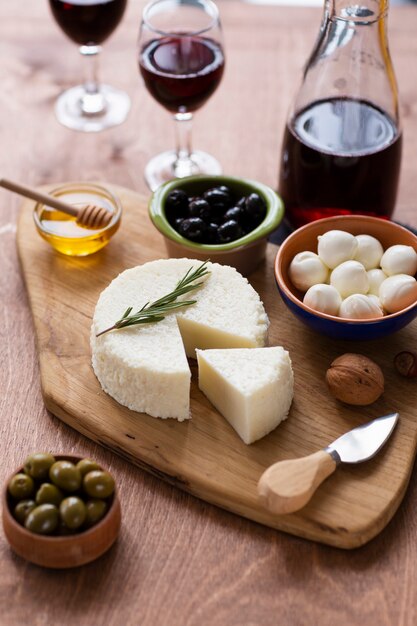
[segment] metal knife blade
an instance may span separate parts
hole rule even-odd
[[[340,463],[358,463],[372,458],[381,448],[390,436],[399,418],[398,412],[375,419],[344,434],[325,448],[305,457],[280,461],[270,466],[262,475],[258,483],[258,494],[263,505],[275,514],[286,514],[294,512],[305,506],[321,483],[334,472]]]
[[[337,463],[357,463],[365,461],[376,455],[391,435],[399,419],[399,413],[393,413],[375,419],[344,434],[327,446],[324,450],[330,454]]]

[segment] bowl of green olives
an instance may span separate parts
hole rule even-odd
[[[281,199],[271,188],[261,183],[247,179],[224,176],[209,176],[201,175],[172,180],[162,185],[154,192],[149,205],[149,215],[154,225],[164,237],[166,248],[170,257],[187,257],[216,262],[233,266],[244,275],[248,275],[265,258],[267,238],[279,225],[283,218],[284,207]]]
[[[30,562],[46,567],[60,569],[80,566],[96,559],[109,549],[116,539],[120,528],[121,520],[120,504],[113,477],[93,460],[71,455],[53,455],[49,453],[35,453],[27,457],[23,465],[10,476],[3,491],[3,525],[6,538],[15,552]]]

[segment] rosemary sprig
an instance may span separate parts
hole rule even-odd
[[[176,309],[194,304],[197,300],[186,300],[177,302],[178,297],[195,290],[204,283],[202,281],[195,283],[194,281],[199,280],[211,272],[207,268],[207,260],[192,272],[192,266],[177,284],[173,291],[159,299],[151,303],[146,303],[138,312],[131,314],[133,307],[129,307],[120,319],[112,326],[96,334],[96,338],[110,331],[138,324],[156,323],[164,319],[164,314]]]

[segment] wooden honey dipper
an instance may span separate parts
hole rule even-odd
[[[104,207],[92,204],[88,204],[79,208],[62,201],[50,195],[40,192],[33,188],[2,178],[0,181],[0,186],[26,197],[42,203],[57,210],[76,218],[76,222],[81,226],[93,229],[98,229],[103,228],[108,225],[114,214]]]

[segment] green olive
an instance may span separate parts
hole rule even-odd
[[[88,459],[83,459],[78,462],[76,466],[79,470],[81,474],[83,477],[88,473],[91,471],[100,470],[101,470],[101,468],[95,461]]]
[[[25,473],[35,479],[40,480],[44,480],[48,478],[49,469],[56,461],[55,457],[51,454],[47,453],[34,453],[26,458],[24,465],[24,469]]]
[[[59,522],[59,513],[56,506],[48,503],[49,504],[43,504],[36,507],[26,516],[25,525],[26,529],[34,533],[45,535],[53,533],[57,527]]]
[[[67,536],[74,535],[77,531],[78,530],[73,530],[68,528],[61,519],[60,521],[56,532],[59,536]]]
[[[96,499],[91,499],[86,502],[86,525],[90,527],[94,525],[103,518],[107,510],[107,504],[104,500]]]
[[[92,498],[105,498],[110,496],[114,491],[115,484],[112,476],[107,471],[91,471],[83,478],[83,487],[85,492]]]
[[[75,466],[74,464],[68,461],[56,461],[51,467],[49,471],[49,477],[54,484],[65,491],[72,492],[77,491],[80,487],[82,478],[79,470]]]
[[[25,500],[21,500],[14,509],[14,516],[16,520],[22,524],[24,524],[25,520],[28,515],[36,506],[35,501],[29,499]]]
[[[8,485],[8,490],[11,495],[15,498],[20,500],[29,498],[33,494],[35,487],[33,479],[29,476],[22,473],[18,473],[11,478]]]
[[[79,497],[71,496],[62,501],[59,508],[61,519],[67,528],[72,530],[77,529],[83,524],[86,518],[86,507],[83,501]]]
[[[36,494],[36,504],[38,505],[48,503],[54,504],[55,506],[59,506],[64,497],[63,493],[59,488],[54,485],[50,483],[43,483],[39,488]]]

